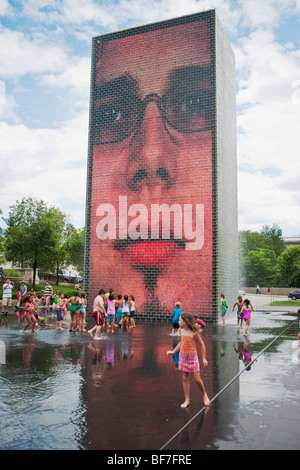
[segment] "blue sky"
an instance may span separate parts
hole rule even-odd
[[[96,35],[215,8],[235,53],[236,61],[239,230],[260,230],[263,225],[277,224],[282,230],[284,236],[300,236],[300,193],[299,189],[300,163],[299,155],[300,139],[300,0],[181,0],[105,0],[0,0],[0,208],[6,217],[10,206],[23,197],[33,196],[58,207],[68,214],[73,224],[81,228],[85,222],[85,203],[90,74],[91,38]]]

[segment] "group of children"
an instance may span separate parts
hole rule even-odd
[[[245,321],[245,329],[243,333],[246,337],[250,324],[251,316],[251,312],[255,312],[257,310],[252,307],[250,300],[248,299],[243,300],[242,296],[238,296],[238,301],[233,305],[232,313],[237,305],[237,322],[238,328],[242,328],[242,322]],[[227,312],[228,307],[226,299],[224,294],[222,293],[220,297],[220,302],[219,309],[222,318],[223,326],[225,326],[225,316]]]
[[[50,306],[47,306],[46,299],[42,291],[40,299],[33,289],[31,289],[16,313],[16,322],[21,324],[25,319],[26,323],[22,331],[26,333],[29,326],[34,333],[38,324],[42,326],[50,325],[46,323],[46,318],[43,316],[48,309],[48,314],[52,308],[52,315],[56,317],[56,329],[61,330],[65,329],[67,315],[68,309],[70,312],[70,331],[85,331],[86,319],[86,307],[87,303],[85,293],[74,292],[73,296],[57,291],[52,297],[52,301]]]
[[[126,293],[123,297],[122,294],[117,295],[113,294],[113,290],[111,288],[107,293],[101,288],[93,302],[93,315],[95,322],[95,326],[88,330],[88,334],[94,339],[99,340],[100,338],[99,334],[104,326],[107,326],[107,330],[113,333],[118,328],[135,328],[135,297],[132,295],[128,296]]]
[[[250,300],[248,299],[243,300],[243,299],[240,295],[237,302],[233,305],[232,313],[237,305],[237,324],[238,328],[242,328],[242,324],[244,320],[246,325],[243,333],[245,337],[246,336],[249,328],[250,327],[251,313],[256,311],[256,309],[252,307]]]
[[[120,327],[133,328],[136,326],[134,317],[135,313],[135,299],[133,295],[128,296],[126,294],[123,296],[120,294],[116,296],[111,291],[107,300],[107,314],[110,314],[111,316],[107,318],[108,324],[113,326],[112,328],[120,326]]]

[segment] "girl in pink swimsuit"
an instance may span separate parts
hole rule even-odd
[[[250,300],[246,299],[244,300],[244,304],[241,310],[241,314],[243,317],[244,322],[245,320],[246,325],[245,329],[243,333],[246,337],[247,336],[247,332],[249,328],[250,324],[251,316],[251,311],[255,312],[256,310],[257,309],[253,308],[250,302]]]
[[[27,321],[27,323],[24,328],[22,332],[26,332],[27,329],[31,324],[32,332],[35,332],[36,320],[34,313],[35,309],[35,307],[33,303],[33,298],[32,296],[28,298],[27,299],[25,306],[25,317]]]

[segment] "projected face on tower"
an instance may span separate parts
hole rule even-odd
[[[96,292],[102,287],[112,287],[115,293],[134,294],[139,314],[150,310],[159,313],[172,312],[176,301],[182,301],[184,311],[198,312],[211,302],[212,290],[212,72],[210,31],[208,21],[200,21],[170,26],[110,39],[98,39],[92,101],[91,138],[93,149],[89,262],[90,293]]]

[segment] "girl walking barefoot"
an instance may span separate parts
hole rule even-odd
[[[179,319],[179,323],[181,335],[181,340],[174,349],[173,351],[167,351],[167,355],[174,355],[179,349],[179,365],[178,369],[182,371],[183,385],[185,400],[181,405],[181,408],[187,408],[190,403],[190,374],[194,373],[194,379],[201,392],[203,400],[205,406],[209,406],[210,402],[203,383],[200,376],[200,369],[196,344],[199,343],[200,345],[203,365],[206,367],[208,364],[206,358],[206,351],[204,343],[200,336],[198,328],[193,315],[186,313],[182,313]]]
[[[256,310],[257,309],[253,308],[250,302],[250,300],[246,299],[244,301],[244,305],[242,308],[241,312],[243,315],[243,320],[245,321],[246,325],[245,329],[243,333],[244,336],[247,336],[247,333],[250,326],[251,315],[251,311],[255,312]]]

